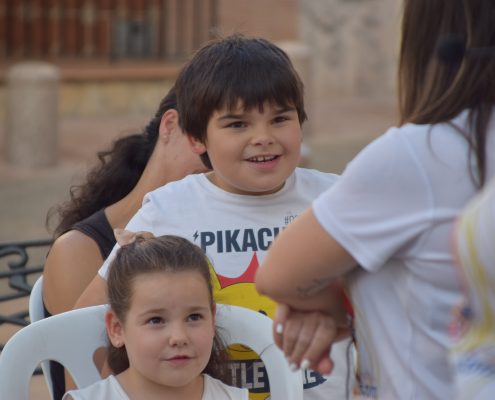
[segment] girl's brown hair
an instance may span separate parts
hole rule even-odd
[[[460,62],[444,63],[437,56],[437,47],[440,41],[453,34],[464,38],[467,48],[476,47],[489,47],[495,45],[495,2],[491,0],[404,0],[401,47],[399,66],[399,95],[400,123],[433,124],[449,121],[464,110],[468,110],[470,126],[468,132],[461,132],[469,142],[469,157],[474,156],[477,162],[477,174],[473,178],[480,188],[486,182],[486,143],[487,129],[495,99],[495,69],[493,63],[482,57],[464,57]]]
[[[158,272],[176,273],[186,271],[196,271],[203,277],[208,289],[211,308],[214,304],[213,293],[209,264],[205,254],[200,248],[189,241],[178,236],[168,235],[157,237],[147,237],[137,234],[135,241],[120,248],[110,267],[107,284],[108,296],[110,306],[117,317],[121,322],[125,321],[132,302],[133,292],[133,282],[136,277],[143,274]],[[232,384],[228,378],[227,364],[229,360],[226,348],[217,331],[215,333],[211,357],[203,372],[227,383]],[[130,366],[125,347],[115,348],[110,342],[109,347],[108,362],[112,371],[117,374],[125,370]]]

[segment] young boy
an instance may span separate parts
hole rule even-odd
[[[210,173],[194,175],[162,187],[146,195],[142,207],[125,228],[131,231],[152,231],[155,235],[174,234],[187,238],[204,249],[212,262],[215,274],[216,302],[241,305],[273,316],[275,304],[255,291],[254,276],[260,262],[274,237],[302,211],[308,207],[313,199],[336,181],[336,175],[298,168],[302,136],[301,125],[306,118],[303,99],[303,86],[288,57],[283,51],[268,41],[235,35],[208,43],[197,52],[181,71],[176,82],[180,123],[194,151],[200,154],[205,165],[213,169]],[[341,399],[345,397],[347,367],[344,342],[336,345],[331,353],[336,365],[331,377],[324,377],[312,371],[304,371],[305,399]],[[240,361],[232,363],[232,374],[237,383],[250,389],[252,399],[264,399],[268,397],[269,387],[266,371],[257,356],[242,347],[233,349],[233,355]],[[79,301],[78,307],[105,301],[104,291],[108,265],[116,252],[115,248],[95,279]]]

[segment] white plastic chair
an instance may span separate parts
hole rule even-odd
[[[29,299],[29,315],[31,323],[41,320],[45,318],[43,305],[42,292],[43,280],[43,276],[40,276],[36,281],[32,288],[31,293]],[[51,398],[53,398],[52,381],[50,370],[50,366],[49,361],[41,361],[40,364],[48,389]]]
[[[222,336],[227,344],[242,344],[247,346],[256,352],[264,363],[267,371],[271,391],[270,395],[272,400],[297,400],[303,398],[303,380],[301,371],[292,372],[282,352],[274,343],[272,333],[272,327],[273,321],[268,317],[258,312],[242,307],[217,304],[216,325],[222,329]]]
[[[36,281],[32,288],[31,293],[29,299],[29,315],[31,323],[40,320],[44,318],[44,313],[42,296],[42,292],[43,276],[40,276]]]
[[[69,371],[78,387],[85,387],[101,379],[93,360],[94,351],[98,348],[107,345],[104,317],[107,306],[101,305],[67,312],[34,322],[18,331],[6,344],[0,356],[0,399],[28,400],[29,384],[33,371],[39,363],[45,360],[55,360],[64,365]],[[217,305],[217,323],[223,330],[225,340],[227,344],[237,343],[245,345],[257,352],[265,363],[271,388],[271,399],[276,400],[301,400],[303,389],[301,372],[291,372],[282,352],[273,343],[271,328],[272,320],[259,313],[237,306]]]

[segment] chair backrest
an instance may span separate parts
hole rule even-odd
[[[40,276],[36,281],[31,290],[31,293],[29,299],[29,315],[31,323],[40,320],[44,318],[44,313],[42,295],[43,276]]]
[[[217,304],[216,324],[222,331],[226,344],[242,344],[249,347],[258,354],[265,365],[269,379],[270,389],[270,395],[272,400],[298,400],[303,398],[303,379],[301,371],[295,372],[291,371],[283,353],[274,343],[272,333],[272,327],[273,321],[268,317],[258,312],[239,306]]]
[[[84,387],[100,379],[99,373],[93,362],[93,354],[95,349],[107,345],[104,321],[104,313],[107,306],[96,306],[67,312],[34,322],[18,331],[9,339],[0,355],[0,399],[16,399],[21,400],[28,399],[29,383],[33,372],[38,364],[45,360],[55,360],[64,365],[71,373],[78,387]]]
[[[41,320],[45,318],[43,303],[42,293],[43,281],[43,276],[40,276],[36,281],[32,288],[31,293],[29,299],[29,315],[31,323]],[[45,361],[40,362],[40,364],[48,389],[51,398],[53,398],[52,381],[49,361],[45,360]]]
[[[78,387],[85,387],[101,379],[93,360],[94,350],[107,345],[104,317],[107,306],[101,305],[67,312],[34,322],[18,331],[6,344],[0,356],[0,399],[28,400],[30,378],[37,365],[44,360],[54,360],[64,365],[69,371]],[[301,400],[303,396],[302,373],[291,372],[282,352],[277,348],[272,339],[272,320],[258,312],[235,306],[217,305],[217,325],[222,328],[226,344],[238,343],[248,346],[259,354],[266,367],[271,389],[271,399],[276,400]]]

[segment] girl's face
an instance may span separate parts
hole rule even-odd
[[[202,380],[199,376],[207,364],[210,358],[215,330],[214,310],[210,304],[210,295],[205,281],[200,273],[193,271],[161,272],[140,275],[133,280],[131,305],[125,323],[116,328],[116,335],[109,334],[113,344],[125,344],[131,368],[123,373],[132,378],[125,382],[133,382],[134,388],[136,382],[140,382],[139,387],[160,388],[166,387],[175,388],[198,385],[202,387]]]

